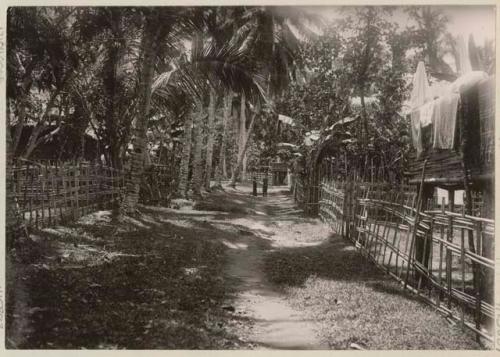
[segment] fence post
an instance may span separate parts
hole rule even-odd
[[[76,209],[77,214],[77,218],[81,216],[80,207],[80,199],[79,201],[80,195],[80,168],[81,162],[77,160],[75,167],[75,188],[76,198],[75,196],[76,201],[76,205],[77,211]]]
[[[51,184],[50,189],[48,187],[46,188],[46,192],[48,211],[48,224],[50,225],[52,224],[51,203],[51,196],[53,188]],[[44,181],[45,181],[47,186],[49,185],[49,182],[51,182],[51,180],[49,180],[49,171],[47,163],[45,163],[45,177]]]
[[[481,317],[482,285],[482,269],[479,264],[475,264],[476,268],[474,272],[474,278],[476,279],[475,304],[475,319],[476,329],[480,330],[481,321]],[[476,222],[477,246],[476,253],[482,256],[482,238],[481,240],[482,225],[480,221]],[[476,341],[480,343],[480,335],[476,333]],[[473,267],[474,270],[474,264]]]
[[[350,238],[350,231],[349,227],[350,221],[350,202],[352,196],[351,195],[351,182],[347,181],[344,187],[345,187],[344,192],[344,197],[342,217],[342,236],[348,238]]]
[[[410,245],[410,249],[408,257],[408,267],[405,279],[404,286],[405,290],[408,284],[409,275],[411,268],[413,257],[413,250],[417,237],[420,212],[422,204],[423,198],[423,189],[425,177],[425,171],[428,159],[425,159],[422,170],[421,179],[418,196],[417,203],[416,212],[414,222],[414,227]]]

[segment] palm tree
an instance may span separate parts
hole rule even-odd
[[[204,188],[208,191],[210,188],[210,182],[212,170],[213,156],[213,150],[215,138],[215,134],[216,116],[215,118],[216,110],[216,105],[217,99],[216,92],[215,88],[211,87],[210,90],[209,102],[208,111],[208,121],[207,125],[208,129],[207,136],[206,161],[205,168],[205,175]]]
[[[248,129],[246,122],[247,122],[246,118],[247,108],[248,103],[244,94],[242,94],[241,99],[240,105],[239,130],[237,140],[238,150],[236,158],[236,164],[233,168],[230,185],[234,188],[236,185],[236,180],[239,175],[240,171],[243,169],[243,165],[251,133],[252,133],[255,122],[256,117],[260,114],[260,102],[257,108],[253,108]]]
[[[225,156],[227,143],[228,133],[228,129],[232,108],[233,93],[231,91],[227,91],[224,95],[223,102],[223,115],[222,132],[220,148],[219,161],[215,171],[215,175],[216,187],[222,188],[222,177],[227,177],[226,168],[226,163]]]
[[[179,181],[178,192],[180,196],[185,198],[187,197],[188,185],[189,166],[191,154],[192,139],[193,125],[194,120],[193,120],[195,113],[188,115],[184,125],[184,137],[182,154],[181,159],[179,175]]]
[[[8,13],[8,43],[7,50],[8,62],[7,95],[8,103],[11,107],[15,126],[15,132],[13,137],[12,150],[27,159],[41,143],[52,138],[61,128],[63,121],[60,114],[56,129],[44,134],[53,122],[51,112],[55,107],[62,108],[64,102],[69,101],[72,83],[74,82],[78,72],[83,70],[90,60],[88,44],[100,32],[95,28],[82,28],[82,22],[81,10],[73,7],[50,8],[42,7],[11,7]],[[30,124],[35,124],[24,149],[19,146],[23,129]]]
[[[203,176],[202,149],[203,144],[202,125],[202,121],[205,115],[203,103],[202,101],[198,99],[195,104],[195,108],[193,128],[193,136],[195,141],[193,151],[193,162],[191,190],[194,198],[198,200],[202,197],[201,192],[202,183]]]
[[[133,151],[131,155],[131,162],[130,177],[126,184],[126,193],[121,207],[122,211],[128,214],[134,213],[139,199],[139,193],[141,178],[144,167],[144,155],[146,148],[146,139],[148,119],[151,103],[152,86],[156,57],[158,50],[157,45],[163,41],[171,29],[163,17],[163,10],[158,10],[144,9],[144,27],[141,42],[141,67],[139,75],[138,93],[139,97],[132,130],[133,138]]]
[[[245,15],[246,23],[239,28],[238,35],[243,39],[242,50],[250,49],[255,56],[260,59],[262,64],[260,68],[261,74],[265,79],[266,97],[272,98],[280,94],[287,87],[300,64],[298,58],[301,41],[292,30],[292,26],[299,31],[305,39],[312,36],[306,25],[307,21],[318,20],[318,18],[298,9],[285,7],[253,7],[248,9]],[[260,106],[255,106],[248,127],[246,121],[246,99],[243,95],[240,110],[240,119],[238,145],[238,155],[234,164],[231,180],[231,186],[235,187],[237,179],[241,171],[254,124],[256,116],[260,115]]]
[[[227,42],[233,41],[238,39],[235,35],[245,13],[243,8],[216,7],[210,9],[207,16],[206,27],[211,41],[214,41],[217,46],[221,47]],[[219,82],[217,85],[210,88],[208,110],[206,162],[205,167],[205,177],[204,186],[206,190],[210,190],[210,181],[212,172],[213,148],[215,137],[216,119],[217,89],[223,87]],[[221,160],[225,159],[225,152],[227,137],[227,131],[229,116],[224,111],[222,140],[221,145],[221,154],[217,168],[221,168],[225,169]],[[232,99],[232,91],[225,91],[224,104]],[[217,183],[220,185],[220,175]]]
[[[179,185],[181,195],[185,195],[188,178],[189,157],[187,153],[191,151],[191,141],[188,137],[192,134],[190,127],[197,133],[205,116],[203,104],[205,96],[209,93],[210,89],[217,85],[225,89],[243,93],[257,102],[264,95],[259,83],[262,79],[257,70],[256,62],[250,54],[241,50],[241,44],[234,42],[226,42],[219,47],[214,41],[202,41],[202,34],[196,34],[191,44],[190,59],[183,55],[184,60],[175,64],[174,69],[163,73],[158,76],[153,85],[153,93],[164,96],[168,94],[173,88],[184,90],[193,101],[194,115],[187,120],[193,119],[193,126],[188,121],[185,130],[185,143],[180,171]],[[203,167],[201,163],[201,143],[200,136],[194,138],[192,173],[192,183],[191,187],[194,195],[198,198],[201,194]]]

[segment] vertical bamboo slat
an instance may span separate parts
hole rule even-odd
[[[423,299],[476,333],[476,335],[490,338],[481,325],[486,313],[493,313],[493,307],[485,303],[479,287],[483,286],[479,279],[482,274],[477,274],[474,293],[470,294],[466,270],[468,258],[479,267],[493,267],[493,261],[486,262],[487,258],[483,254],[483,230],[478,222],[484,222],[473,217],[455,213],[451,210],[454,203],[450,200],[449,212],[445,210],[444,199],[439,210],[435,210],[436,206],[435,201],[423,202],[421,192],[392,191],[389,187],[375,184],[354,184],[323,180],[321,186],[321,199],[319,209],[323,221],[338,232],[344,230],[347,237],[353,242],[363,255],[402,283],[404,287],[419,295]],[[465,246],[465,235],[461,232],[474,230],[476,248],[478,257]],[[417,259],[413,252],[417,237],[422,240],[423,250]],[[455,274],[453,270],[454,257],[461,258]],[[408,274],[412,269],[415,273],[416,279],[408,279]],[[466,318],[468,311],[473,311],[473,316]],[[448,307],[442,305],[445,295]],[[352,217],[352,230],[350,225],[348,217]],[[460,285],[454,286],[456,280],[461,281]],[[353,207],[348,203],[349,199],[353,201]],[[419,259],[421,254],[429,258]],[[454,241],[454,233],[459,233]],[[401,276],[406,270],[406,278]],[[393,255],[397,258],[393,264]],[[406,235],[406,239],[400,238]]]
[[[39,182],[40,192],[39,190],[40,195],[39,200],[41,208],[41,224],[42,228],[44,226],[45,218],[45,176],[43,168],[43,166],[42,165],[39,169]]]
[[[481,293],[482,279],[483,273],[480,265],[476,265],[477,267],[474,273],[477,274],[477,282],[475,294],[475,325],[476,329],[480,329],[481,325],[481,304],[482,298]],[[482,231],[481,226],[482,224],[479,220],[476,224],[477,244],[477,251],[480,255],[482,251]],[[477,334],[476,338],[479,342],[479,337]]]
[[[461,257],[460,255],[461,263],[461,275],[462,285],[461,287],[463,292],[465,293],[466,289],[465,274],[465,235],[464,228],[460,228],[460,235]],[[464,302],[462,304],[461,320],[462,324],[462,328],[463,328],[465,321],[465,312],[466,306]],[[462,210],[462,217],[465,217],[465,208],[463,205]]]
[[[449,245],[446,245],[446,281],[447,289],[448,309],[452,308],[451,307],[452,285],[452,254],[449,248]],[[449,215],[448,221],[447,240],[449,243],[453,241],[453,217]]]

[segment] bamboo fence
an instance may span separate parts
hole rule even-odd
[[[38,161],[15,160],[11,169],[11,185],[10,192],[14,199],[17,213],[28,227],[42,228],[69,221],[76,220],[82,216],[99,210],[116,208],[124,193],[127,176],[124,171],[96,163],[84,162]],[[142,176],[142,182],[140,190],[140,202],[147,204],[160,204],[165,205],[169,203],[177,183],[175,174],[168,166],[154,165],[146,170]]]
[[[33,162],[16,160],[12,168],[12,188],[18,213],[28,226],[37,228],[49,226],[69,220],[75,220],[82,216],[101,209],[111,208],[118,200],[125,184],[125,177],[122,172],[113,168],[89,162],[70,162],[48,161]]]
[[[482,338],[493,342],[493,332],[494,310],[493,304],[494,250],[494,220],[464,214],[463,208],[461,213],[453,212],[442,202],[428,210],[420,210],[419,193],[411,186],[394,188],[386,185],[351,182],[340,182],[324,179],[321,184],[321,192],[319,206],[320,217],[336,232],[351,240],[361,253],[402,284],[404,288],[411,291],[462,326],[475,332],[478,339]]]

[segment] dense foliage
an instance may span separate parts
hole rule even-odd
[[[398,26],[389,7],[347,7],[342,9],[343,19],[328,23],[298,7],[246,7],[90,8],[10,8],[8,15],[8,56],[7,107],[14,151],[17,157],[37,159],[56,143],[60,145],[59,156],[42,158],[91,158],[115,167],[131,170],[133,182],[128,188],[129,194],[137,193],[143,168],[151,164],[171,165],[179,175],[179,195],[200,194],[201,186],[210,189],[210,180],[215,179],[217,183],[231,175],[233,184],[246,172],[248,166],[256,167],[279,158],[291,162],[294,157],[310,155],[314,150],[337,160],[342,175],[359,175],[365,178],[375,170],[380,179],[396,181],[401,172],[409,142],[408,125],[404,113],[411,75],[418,60],[423,60],[430,73],[438,79],[453,79],[457,71],[443,60],[445,55],[457,56],[456,39],[446,32],[448,20],[439,8],[412,6],[404,10],[412,25]],[[492,71],[493,45],[477,46],[468,39],[476,54],[474,65]],[[279,114],[293,118],[293,125],[277,120]],[[349,124],[334,124],[349,117]]]

